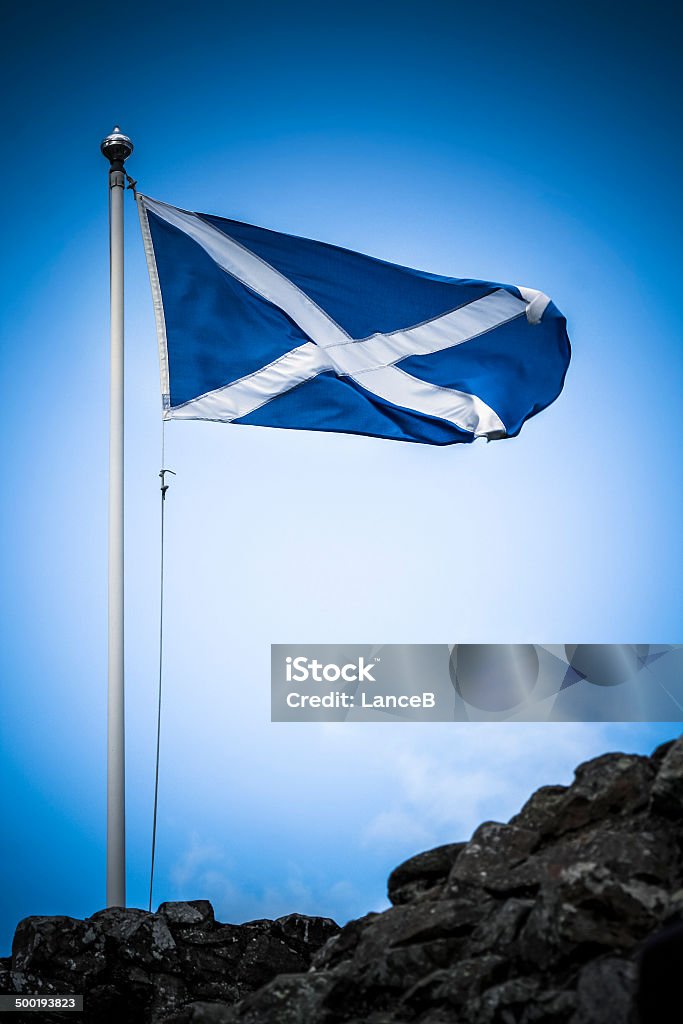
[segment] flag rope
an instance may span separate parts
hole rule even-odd
[[[159,475],[161,481],[160,490],[161,497],[160,510],[160,574],[159,655],[156,746],[152,834],[149,895],[148,910],[152,912],[153,889],[156,849],[160,753],[162,698],[164,621],[164,579],[165,557],[165,507],[166,493],[169,486],[165,480],[166,473],[176,475],[173,470],[165,468],[165,420],[162,419],[161,450],[161,468]]]

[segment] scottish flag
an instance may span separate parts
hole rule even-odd
[[[470,442],[476,437],[495,439],[517,435],[525,421],[549,405],[561,391],[570,356],[565,319],[546,295],[532,289],[466,279],[449,278],[398,266],[345,249],[209,215],[187,212],[141,195],[138,204],[153,294],[159,344],[164,415],[168,419],[200,419],[275,427],[343,432],[433,444]]]

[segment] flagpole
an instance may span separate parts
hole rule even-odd
[[[133,151],[133,143],[115,127],[113,132],[101,142],[101,152],[109,161],[110,317],[110,410],[109,455],[108,588],[108,692],[107,767],[107,832],[106,905],[125,907],[126,903],[125,872],[125,734],[124,711],[124,233],[124,210],[123,205],[125,186],[124,163]]]

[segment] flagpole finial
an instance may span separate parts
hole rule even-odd
[[[100,146],[101,152],[111,163],[112,169],[121,170],[125,161],[131,154],[134,148],[133,144],[129,137],[122,133],[119,126],[115,126],[111,134],[104,138]]]

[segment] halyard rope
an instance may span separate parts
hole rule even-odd
[[[161,480],[160,535],[160,582],[159,651],[157,716],[154,794],[149,894],[149,911],[152,911],[153,887],[156,847],[160,751],[162,696],[163,662],[164,616],[164,577],[165,555],[165,502],[168,486],[165,481],[165,475],[169,473],[175,475],[174,471],[165,468],[165,421],[162,420],[161,459],[161,468],[159,475]]]

